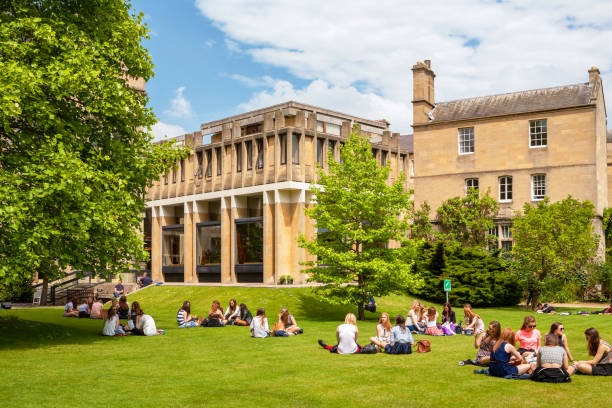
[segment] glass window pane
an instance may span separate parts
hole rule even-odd
[[[251,222],[236,222],[236,230],[237,264],[263,263],[263,221],[255,221]]]

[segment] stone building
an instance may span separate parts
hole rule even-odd
[[[429,60],[413,66],[414,188],[414,200],[417,207],[425,201],[431,205],[433,219],[436,210],[445,199],[465,194],[470,186],[486,192],[499,201],[500,209],[495,219],[496,227],[491,233],[498,235],[499,245],[508,249],[512,247],[511,218],[526,203],[534,203],[548,196],[552,202],[562,200],[569,195],[581,200],[589,200],[594,204],[597,216],[593,223],[601,233],[601,217],[608,204],[608,162],[606,140],[606,112],[600,71],[594,67],[588,71],[588,82],[570,85],[464,99],[447,102],[436,102],[434,96],[434,74]]]
[[[289,102],[203,124],[200,131],[174,138],[174,142],[191,146],[192,156],[178,164],[174,170],[160,178],[148,191],[145,233],[150,243],[152,278],[163,281],[236,283],[247,282],[277,283],[281,276],[291,275],[295,284],[305,282],[301,264],[308,256],[297,244],[298,233],[314,234],[314,226],[304,213],[304,207],[310,203],[310,184],[317,181],[317,167],[327,167],[327,151],[339,160],[339,148],[355,123],[370,138],[373,154],[382,165],[390,164],[391,170],[390,181],[394,181],[402,173],[410,174],[409,140],[400,141],[400,134],[390,133],[386,120],[369,120],[295,102]]]

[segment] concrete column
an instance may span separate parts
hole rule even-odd
[[[263,283],[272,284],[276,282],[277,263],[280,261],[277,256],[278,252],[275,249],[277,245],[281,245],[290,246],[287,241],[278,239],[277,223],[278,209],[276,205],[277,201],[276,199],[277,191],[273,191],[263,192],[263,279]]]
[[[152,217],[151,240],[151,276],[154,281],[163,281],[162,266],[162,228],[164,221],[162,207],[152,207]]]
[[[184,278],[184,282],[196,282],[198,281],[195,270],[195,259],[194,255],[195,251],[195,245],[194,232],[195,228],[193,216],[193,203],[187,201],[184,205],[184,217],[183,226],[184,230],[183,234],[183,250]]]
[[[236,282],[235,278],[231,278],[236,274],[233,273],[234,269],[235,250],[235,246],[233,242],[233,222],[234,224],[232,213],[232,197],[223,197],[221,200],[220,216],[221,226],[221,283],[227,283]]]

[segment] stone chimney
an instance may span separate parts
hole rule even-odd
[[[591,95],[591,100],[594,101],[597,99],[597,96],[601,88],[602,84],[601,82],[600,71],[597,67],[594,66],[588,71],[589,75],[589,82],[591,85],[593,89],[593,91]]]
[[[419,61],[412,67],[413,75],[413,98],[412,102],[413,106],[413,125],[426,123],[430,120],[428,114],[435,106],[434,91],[434,81],[435,75],[431,68],[431,60],[426,60],[423,62]]]

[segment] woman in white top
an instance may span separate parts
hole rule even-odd
[[[405,324],[411,332],[415,332],[422,333],[424,330],[420,324],[420,317],[419,319],[420,311],[420,305],[418,301],[414,300],[412,305],[408,312]]]
[[[358,333],[358,329],[356,325],[356,316],[349,312],[345,317],[344,323],[338,326],[336,330],[337,345],[333,346],[327,345],[323,340],[319,339],[318,342],[322,347],[331,352],[341,354],[350,354],[359,353],[361,348],[357,343]]]
[[[165,330],[157,330],[155,322],[151,315],[146,314],[142,314],[138,320],[137,328],[141,330],[143,335],[148,336],[152,336],[160,334],[165,334]]]
[[[377,324],[376,329],[377,334],[375,337],[371,337],[370,340],[371,342],[381,349],[384,349],[386,345],[390,343],[390,335],[392,327],[391,322],[390,324],[389,314],[385,312],[382,312]]]
[[[250,326],[251,336],[255,338],[262,338],[269,337],[270,333],[268,321],[266,317],[264,308],[259,307],[257,311],[256,316],[251,320]]]
[[[233,325],[235,320],[240,314],[240,310],[237,304],[237,303],[236,299],[230,299],[229,304],[229,305],[226,309],[225,314],[224,312],[223,323],[226,325]]]
[[[463,329],[465,333],[466,330],[472,330],[475,337],[475,348],[479,348],[481,341],[485,334],[484,322],[480,316],[473,311],[471,305],[466,303],[464,306],[464,316],[466,325]]]

